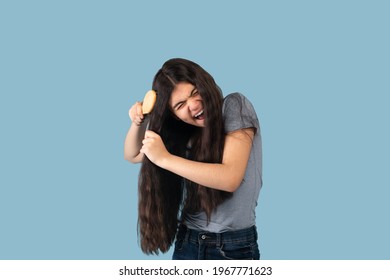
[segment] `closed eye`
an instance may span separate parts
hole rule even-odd
[[[176,110],[178,110],[182,108],[185,102],[183,101],[178,103],[174,106],[175,111]]]
[[[174,110],[178,110],[181,109],[186,102],[186,100],[184,101],[180,101],[176,103],[173,107]],[[199,94],[198,90],[195,88],[193,88],[189,96],[189,98],[196,96]]]
[[[197,89],[195,88],[194,88],[191,93],[190,96],[191,97],[193,97],[199,94]]]

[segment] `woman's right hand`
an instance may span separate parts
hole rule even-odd
[[[142,112],[142,104],[141,102],[137,102],[130,108],[129,112],[129,116],[132,122],[138,126],[140,126],[143,122],[145,118],[145,117]]]

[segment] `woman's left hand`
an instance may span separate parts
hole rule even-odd
[[[160,136],[156,133],[148,129],[145,133],[145,137],[143,141],[142,142],[143,145],[140,151],[142,153],[146,155],[149,159],[151,161],[155,164],[159,166],[162,164],[162,161],[170,156],[170,154],[167,150]]]

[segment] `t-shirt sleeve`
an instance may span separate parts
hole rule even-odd
[[[255,128],[258,133],[259,131],[259,122],[255,111],[253,106],[249,100],[245,96],[240,93],[233,93],[226,96],[224,100],[223,109],[223,114],[225,129],[226,132],[230,132],[241,129],[250,128]]]

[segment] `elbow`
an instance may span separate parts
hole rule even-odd
[[[234,168],[232,169],[230,169],[229,172],[225,173],[225,188],[224,190],[231,193],[235,192],[241,185],[245,175],[245,169],[244,172],[243,172]]]
[[[126,148],[124,151],[124,160],[131,162],[132,162],[133,158],[133,157],[130,156],[130,153],[126,152]]]
[[[222,181],[220,181],[221,185],[219,188],[220,189],[224,191],[232,193],[236,191],[240,186],[244,178],[245,173],[237,172],[237,170],[232,169],[234,170],[230,170],[227,172],[223,174],[225,175],[220,177],[222,177]]]
[[[224,191],[232,193],[234,192],[240,187],[242,180],[239,180],[235,178],[231,179],[230,179],[225,186]]]
[[[135,161],[133,159],[125,155],[124,157],[124,161],[125,160],[129,162],[134,163],[133,161]]]
[[[136,157],[133,157],[126,154],[124,156],[124,160],[131,162],[129,163],[135,163],[133,164],[138,163],[141,161]]]

